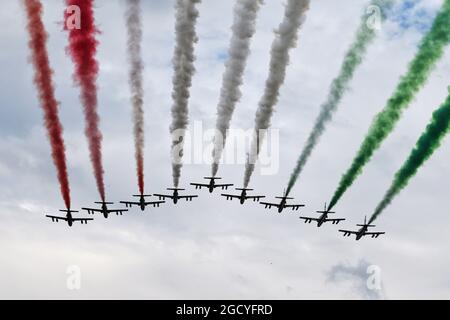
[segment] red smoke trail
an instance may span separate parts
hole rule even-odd
[[[84,107],[84,113],[86,124],[85,134],[88,140],[90,155],[98,190],[103,201],[105,201],[105,191],[103,177],[104,172],[102,162],[102,155],[101,150],[102,136],[98,126],[99,124],[99,117],[97,113],[97,88],[96,84],[99,68],[95,57],[98,43],[95,37],[97,30],[95,26],[93,6],[93,0],[66,0],[67,6],[77,6],[80,10],[80,19],[81,25],[79,29],[75,28],[68,28],[69,36],[69,43],[68,50],[75,65],[75,72],[74,77],[76,84],[80,86],[81,92],[80,98]],[[70,15],[66,10],[65,15],[65,21],[69,21]]]
[[[24,0],[28,21],[27,28],[30,36],[29,45],[31,52],[31,61],[35,69],[34,81],[37,88],[41,105],[44,112],[44,120],[51,146],[53,161],[56,167],[62,195],[67,209],[70,209],[71,203],[65,152],[65,147],[63,139],[63,131],[62,126],[59,120],[58,109],[59,105],[55,98],[52,76],[53,72],[50,66],[46,45],[48,36],[45,30],[42,20],[42,3],[38,0]]]

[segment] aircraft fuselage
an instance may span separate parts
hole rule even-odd
[[[145,211],[145,206],[146,208],[145,201],[145,200],[143,196],[141,196],[140,199],[140,205],[141,211]]]
[[[327,218],[327,214],[325,213],[323,214],[322,214],[317,223],[317,227],[321,227],[324,222],[325,224],[325,222]]]
[[[245,190],[243,190],[240,197],[240,204],[243,205],[245,203],[246,199],[246,197],[247,195]]]
[[[360,240],[365,234],[367,231],[367,227],[362,227],[358,232],[356,236],[356,240]]]
[[[107,204],[102,204],[102,211],[104,218],[108,218],[109,215],[107,206],[105,205]]]
[[[73,226],[73,218],[70,212],[69,212],[66,217],[67,217],[67,221],[70,228],[71,227]]]
[[[278,208],[278,212],[281,213],[285,207],[286,203],[286,199],[282,199],[280,203],[280,206]]]

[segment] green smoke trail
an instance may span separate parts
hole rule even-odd
[[[388,101],[386,106],[375,118],[356,156],[347,172],[343,175],[330,203],[330,208],[334,207],[345,192],[362,172],[363,168],[369,161],[374,153],[380,146],[383,141],[394,128],[402,113],[413,99],[418,90],[423,86],[438,60],[442,57],[445,47],[450,40],[450,0],[445,0],[433,23],[431,29],[422,40],[417,53],[415,57],[409,66],[407,73],[401,79],[393,95]]]
[[[431,122],[427,126],[404,164],[396,174],[392,184],[385,195],[383,199],[379,204],[370,219],[370,223],[374,221],[392,201],[394,197],[400,193],[407,185],[411,178],[414,177],[418,170],[432,155],[440,146],[443,139],[450,130],[450,94],[446,100],[433,114]]]
[[[392,0],[372,0],[368,8],[368,13],[363,14],[360,25],[356,33],[356,38],[350,48],[345,55],[344,60],[338,75],[331,84],[329,93],[326,101],[321,106],[319,115],[300,155],[288,183],[287,194],[290,193],[298,178],[312,153],[313,150],[319,141],[326,128],[326,124],[331,121],[332,117],[336,110],[350,84],[355,72],[362,62],[369,46],[376,37],[376,28],[368,24],[371,17],[385,20],[386,12],[392,5]],[[378,9],[381,16],[377,17],[367,15],[378,13],[378,11],[373,11],[373,6]]]

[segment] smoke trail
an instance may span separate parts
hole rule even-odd
[[[67,209],[71,207],[70,191],[66,161],[65,148],[63,137],[63,129],[59,119],[58,109],[59,105],[55,98],[54,88],[52,80],[52,70],[50,66],[48,54],[46,46],[48,36],[42,21],[43,8],[40,0],[23,0],[25,7],[28,21],[27,26],[30,38],[29,43],[29,47],[31,51],[31,61],[35,70],[34,81],[38,91],[41,106],[44,112],[44,121],[51,147],[53,161],[57,170],[57,174],[60,185],[60,190]]]
[[[376,29],[368,25],[368,16],[365,12],[361,20],[361,23],[356,34],[355,40],[346,54],[338,76],[332,81],[326,101],[321,105],[319,115],[316,120],[314,126],[298,159],[295,167],[288,183],[287,193],[288,195],[291,191],[314,149],[318,143],[328,124],[331,120],[340,103],[345,92],[348,90],[350,82],[353,78],[355,72],[362,62],[366,54],[368,47],[372,43],[376,36]],[[381,9],[381,19],[384,19],[385,11],[391,6],[392,2],[383,0],[372,0],[370,5]]]
[[[103,177],[104,172],[103,170],[101,149],[102,137],[99,127],[99,117],[97,111],[97,88],[96,84],[99,68],[95,57],[98,43],[95,37],[97,31],[94,19],[93,0],[66,0],[67,6],[76,6],[80,8],[81,18],[81,25],[80,29],[73,28],[69,29],[69,42],[68,51],[75,65],[74,80],[81,90],[80,98],[83,105],[86,127],[85,132],[88,142],[91,160],[98,190],[103,201],[105,201],[105,191]],[[69,18],[69,14],[65,11],[65,22]]]
[[[450,94],[444,103],[433,113],[431,122],[427,126],[404,164],[396,174],[391,186],[388,190],[383,199],[379,204],[368,222],[372,223],[392,201],[394,197],[400,193],[407,185],[411,178],[414,177],[418,170],[432,155],[440,146],[443,139],[449,131],[450,127]]]
[[[258,109],[256,113],[255,122],[254,134],[251,148],[245,168],[244,181],[244,188],[248,186],[258,156],[261,143],[265,136],[265,130],[270,127],[270,120],[277,102],[280,88],[284,81],[286,73],[286,69],[289,62],[289,49],[295,47],[298,36],[298,31],[305,19],[305,13],[309,8],[309,0],[289,0],[286,6],[283,21],[275,33],[276,37],[272,45],[269,75],[266,81],[264,93],[259,103]]]
[[[128,36],[128,57],[130,65],[129,80],[131,88],[132,98],[134,131],[136,167],[137,173],[139,190],[142,195],[144,192],[144,133],[143,86],[143,71],[144,67],[141,55],[142,27],[140,8],[141,0],[127,0],[126,20]]]
[[[234,20],[232,28],[233,34],[230,42],[229,53],[229,59],[226,63],[226,69],[223,76],[223,80],[219,102],[217,107],[216,136],[214,142],[212,172],[212,176],[216,176],[219,166],[219,162],[225,145],[227,134],[235,107],[241,96],[240,86],[243,84],[243,76],[247,59],[250,53],[250,43],[255,31],[255,25],[257,16],[262,0],[237,0],[234,10]]]
[[[345,192],[362,172],[363,168],[371,158],[373,154],[380,146],[383,141],[394,128],[401,116],[404,109],[406,109],[415,96],[416,92],[423,86],[438,60],[442,57],[445,47],[450,40],[450,0],[445,0],[440,11],[434,21],[431,29],[423,39],[421,43],[417,54],[409,66],[408,72],[401,79],[393,95],[388,101],[386,106],[375,118],[360,148],[349,169],[342,177],[337,189],[334,194],[329,208],[331,208],[336,204]]]
[[[170,129],[172,140],[172,158],[173,180],[174,186],[178,187],[181,173],[184,139],[184,131],[188,124],[188,102],[190,94],[189,92],[192,82],[192,77],[195,71],[194,63],[195,59],[194,52],[194,45],[198,40],[196,35],[195,26],[199,13],[195,6],[201,2],[201,0],[177,0],[175,5],[176,13],[176,24],[175,26],[176,42],[173,60],[174,69],[173,84],[173,94],[172,92],[173,103],[171,111],[172,117],[172,122]],[[174,150],[179,150],[176,155]]]

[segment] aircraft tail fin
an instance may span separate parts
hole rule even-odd
[[[377,227],[374,225],[368,224],[367,221],[367,216],[365,216],[364,220],[364,224],[357,224],[357,226],[364,227],[364,226],[367,227]]]

